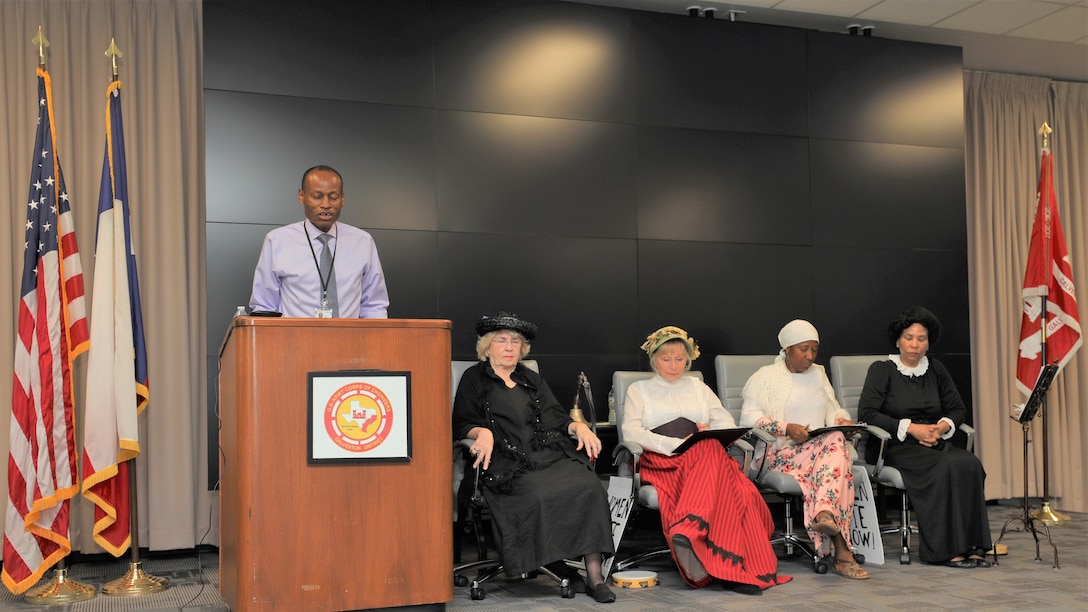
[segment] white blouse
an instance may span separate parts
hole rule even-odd
[[[667,455],[680,444],[680,439],[653,433],[652,429],[681,417],[689,419],[697,423],[708,424],[711,429],[724,429],[736,427],[735,421],[725,409],[717,395],[703,382],[694,377],[684,376],[674,382],[668,382],[656,374],[653,378],[636,382],[628,388],[624,402],[621,427],[623,440],[637,443],[647,450]]]

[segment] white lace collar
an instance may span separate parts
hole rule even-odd
[[[889,355],[889,360],[895,364],[899,372],[905,376],[920,377],[924,375],[928,370],[929,363],[928,356],[923,356],[916,367],[909,367],[903,364],[898,354]]]

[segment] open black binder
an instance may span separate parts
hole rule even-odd
[[[835,431],[840,431],[847,437],[849,437],[856,433],[865,431],[867,429],[867,425],[863,423],[859,423],[855,424],[830,426],[809,430],[809,436],[813,437]]]
[[[750,428],[742,427],[737,428],[706,430],[694,433],[673,450],[673,454],[681,454],[687,450],[696,443],[702,440],[709,439],[714,439],[721,443],[724,448],[728,449],[731,445],[750,431]]]

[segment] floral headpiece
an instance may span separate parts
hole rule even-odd
[[[695,360],[701,354],[698,345],[694,339],[689,336],[687,332],[678,327],[672,326],[666,326],[657,330],[650,334],[640,348],[644,350],[651,357],[663,344],[671,340],[677,339],[682,341],[686,348],[688,355],[691,360]]]

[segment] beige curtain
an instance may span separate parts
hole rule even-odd
[[[1088,284],[1088,217],[1085,210],[1088,140],[1088,84],[1052,82],[1045,78],[968,71],[965,76],[966,172],[975,421],[979,436],[978,451],[988,474],[986,490],[988,499],[1023,498],[1025,476],[1032,498],[1044,495],[1042,419],[1030,422],[1028,472],[1024,473],[1024,431],[1010,416],[1010,408],[1026,399],[1014,386],[1021,317],[1021,292],[1034,212],[1042,140],[1036,132],[1045,121],[1055,130],[1049,141],[1054,158],[1055,192],[1071,256],[1074,279],[1083,294]],[[1053,509],[1088,512],[1085,468],[1088,458],[1084,440],[1088,438],[1088,357],[1082,348],[1063,370],[1048,395],[1044,416],[1048,432],[1049,496]],[[1080,321],[1088,328],[1084,299],[1079,301]]]
[[[105,51],[113,37],[124,56],[119,60],[134,242],[138,263],[150,374],[150,405],[140,420],[142,453],[137,462],[140,546],[158,550],[190,548],[199,543],[218,544],[217,494],[207,492],[206,470],[204,298],[204,183],[201,1],[197,0],[95,0],[4,0],[0,5],[4,119],[0,127],[0,184],[4,188],[8,212],[0,216],[0,235],[7,236],[1,272],[9,299],[0,300],[0,315],[6,323],[0,333],[0,396],[11,398],[17,291],[22,265],[22,237],[27,192],[36,118],[38,49],[31,42],[40,25],[50,43],[45,58],[52,79],[59,155],[72,201],[87,291],[92,289],[96,213],[105,138],[105,91],[112,73]],[[73,507],[72,538],[76,550],[99,552],[91,537],[92,506],[80,497]],[[77,360],[77,441],[82,438],[82,404],[86,356]],[[10,409],[0,411],[0,456],[7,458]]]

